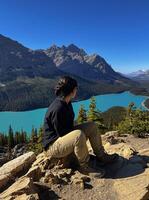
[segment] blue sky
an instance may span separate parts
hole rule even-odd
[[[112,66],[116,71],[125,72],[123,73],[135,71],[139,69],[149,69],[149,0],[0,0],[0,33],[13,39],[32,49],[47,48],[53,44],[62,45],[66,45],[73,43],[80,47],[84,48],[88,54],[97,53],[104,57]]]

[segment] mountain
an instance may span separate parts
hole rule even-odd
[[[125,77],[114,71],[110,65],[100,56],[96,54],[91,55],[87,55],[87,53],[82,49],[81,49],[73,44],[72,44],[68,46],[57,47],[59,46],[54,45],[46,50],[44,50],[44,51],[48,57],[52,59],[55,64],[57,68],[65,72],[71,73],[81,77],[85,79],[98,82],[101,81],[112,84],[116,83],[123,84],[132,84],[132,81]]]
[[[48,57],[41,51],[40,50],[34,51],[25,47],[19,43],[10,39],[0,35],[0,82],[11,81],[16,79],[16,78],[21,76],[26,77],[32,78],[38,76],[46,78],[49,77],[53,77],[53,76],[62,74],[55,66],[55,65],[52,60]]]
[[[127,74],[126,75],[127,77],[138,80],[149,80],[149,69],[147,70],[138,70],[138,71]]]
[[[79,86],[78,95],[75,100],[80,100],[88,98],[93,95],[103,94],[108,93],[113,93],[120,92],[128,90],[132,90],[137,87],[138,89],[139,84],[125,77],[114,71],[110,65],[101,57],[97,54],[89,55],[82,49],[78,47],[73,44],[66,46],[59,47],[54,45],[48,49],[44,50],[32,50],[13,40],[2,35],[0,35],[0,110],[9,110],[14,111],[35,109],[36,108],[47,107],[51,101],[55,98],[54,92],[54,88],[58,78],[63,75],[69,75],[75,78],[78,82]]]

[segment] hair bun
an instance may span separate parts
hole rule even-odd
[[[56,96],[57,96],[61,95],[66,96],[72,92],[75,86],[76,87],[77,87],[77,83],[76,80],[68,76],[64,76],[60,78],[55,88],[55,92]]]

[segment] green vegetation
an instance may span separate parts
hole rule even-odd
[[[48,107],[55,97],[54,92],[54,88],[56,83],[58,78],[59,80],[59,76],[58,76],[51,78],[52,77],[47,78],[39,77],[32,78],[26,77],[19,77],[15,80],[4,82],[5,86],[4,87],[0,87],[0,111],[22,111],[35,109],[39,108]],[[72,75],[72,77],[76,79],[79,85],[79,88],[77,98],[74,100],[80,101],[91,97],[93,94],[96,95],[111,93],[117,93],[129,90],[131,88],[126,86],[125,86],[114,83],[112,84],[108,84],[103,81],[100,81],[100,84],[98,83],[82,79],[82,78]],[[67,73],[63,73],[64,76]]]
[[[42,125],[39,129],[39,131],[36,130],[38,129],[32,128],[32,131],[30,141],[28,145],[28,149],[35,152],[36,154],[37,155],[43,151],[42,140],[43,132],[43,128]]]
[[[13,148],[15,145],[23,143],[27,143],[29,141],[27,137],[27,133],[25,131],[21,130],[22,131],[16,131],[15,134],[11,126],[11,125],[9,127],[8,134],[4,134],[0,133],[0,146],[8,146],[9,149]]]
[[[90,103],[88,112],[87,113],[87,121],[95,121],[97,124],[99,129],[104,129],[105,127],[103,123],[103,119],[101,115],[101,111],[98,109],[97,109],[96,105],[96,101],[94,96],[93,95],[90,99]]]
[[[85,106],[81,105],[78,115],[76,122],[78,123],[82,123],[88,121],[95,121],[97,124],[100,131],[103,132],[103,130],[107,129],[106,128],[103,123],[103,119],[101,113],[101,111],[100,110],[96,108],[96,101],[94,96],[93,95],[90,99],[89,111],[88,109],[88,111],[84,109],[84,107]]]
[[[147,133],[148,135],[149,133],[149,113],[148,111],[144,111],[135,107],[134,104],[130,104],[128,107],[127,111],[127,115],[126,115],[125,119],[118,124],[117,128],[120,134],[134,134],[136,136],[141,137],[145,137]]]
[[[81,105],[78,115],[77,119],[77,123],[82,123],[87,121],[87,117],[86,110],[85,110],[83,105]]]
[[[101,113],[103,120],[103,122],[108,131],[113,130],[115,130],[117,126],[121,121],[125,119],[127,113],[127,109],[124,107],[119,106],[116,106],[112,107],[106,111]]]
[[[31,132],[32,133],[28,134],[24,131],[23,130],[14,132],[11,126],[9,126],[8,134],[6,134],[0,133],[0,146],[3,146],[8,147],[8,151],[13,148],[14,148],[15,145],[20,144],[26,145],[28,150],[30,151],[34,151],[37,154],[41,153],[43,149],[42,144],[43,127],[41,126],[38,131],[37,129],[33,127]]]
[[[113,107],[106,111],[101,113],[97,108],[96,110],[96,102],[94,97],[92,97],[91,100],[88,111],[84,110],[83,106],[81,106],[77,120],[78,123],[86,121],[95,121],[97,122],[99,126],[98,127],[101,133],[105,133],[107,131],[118,130],[120,135],[121,134],[133,134],[138,137],[146,137],[149,133],[149,111],[144,111],[140,109],[135,107],[134,103],[132,101],[126,108],[124,107]],[[85,117],[86,115],[87,112],[87,118]]]

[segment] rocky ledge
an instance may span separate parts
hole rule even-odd
[[[0,169],[0,199],[5,200],[33,200],[42,199],[46,200],[63,199],[69,199],[73,200],[78,198],[84,200],[84,199],[103,200],[148,200],[149,198],[149,154],[148,139],[139,139],[132,136],[118,137],[117,132],[109,132],[102,137],[105,148],[108,153],[116,152],[120,155],[118,161],[112,164],[104,166],[106,172],[106,176],[100,179],[96,179],[82,174],[74,168],[61,168],[61,161],[46,156],[44,152],[37,156],[32,152],[28,152],[4,164]],[[88,143],[89,150],[92,155],[92,149]]]

